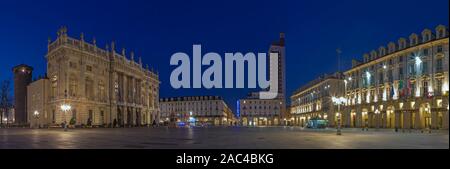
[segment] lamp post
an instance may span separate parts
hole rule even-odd
[[[64,119],[64,131],[67,131],[67,126],[66,113],[71,110],[71,106],[67,104],[62,104],[61,107],[62,113],[63,111]]]
[[[338,106],[337,119],[338,117],[337,121],[338,119],[337,135],[341,135],[341,120],[340,105],[344,105],[347,101],[347,99],[343,97],[338,97],[340,98],[335,97],[332,97],[332,103],[333,101],[334,105],[337,105]]]
[[[34,111],[33,116],[35,120],[35,122],[37,126],[37,128],[40,128],[39,119],[39,113],[36,109],[36,111]]]

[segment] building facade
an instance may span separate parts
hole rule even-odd
[[[286,88],[285,67],[285,57],[286,53],[285,46],[285,33],[280,33],[279,40],[273,42],[269,48],[268,53],[278,53],[278,71],[273,71],[274,67],[270,67],[270,78],[275,77],[273,73],[276,72],[278,77],[277,81],[278,85],[278,94],[276,98],[268,100],[263,99],[259,99],[259,92],[255,92],[251,93],[245,98],[237,101],[237,107],[238,115],[240,119],[240,123],[244,126],[257,126],[276,125],[280,125],[282,124],[281,120],[286,111],[286,101],[285,92]]]
[[[449,81],[448,77],[449,61],[449,43],[448,28],[442,25],[438,25],[433,31],[428,29],[423,30],[420,35],[414,33],[409,36],[408,40],[404,38],[400,38],[397,43],[391,41],[386,47],[382,46],[363,56],[363,62],[354,61],[351,69],[345,72],[345,77],[346,85],[345,89],[347,101],[343,119],[344,125],[348,127],[370,127],[408,129],[448,129]]]
[[[130,60],[126,56],[124,48],[121,54],[116,53],[114,41],[109,49],[107,45],[105,50],[97,47],[95,39],[90,43],[86,42],[82,33],[79,40],[68,36],[67,29],[63,27],[59,30],[57,39],[54,41],[49,40],[48,48],[48,52],[46,56],[47,62],[47,76],[36,81],[28,86],[28,120],[32,122],[36,122],[40,125],[50,125],[73,122],[76,125],[88,124],[97,125],[136,126],[149,124],[153,121],[159,121],[159,79],[158,74],[143,67],[141,57],[137,63],[134,59],[134,53],[130,54]]]
[[[345,84],[344,85],[343,75],[340,73],[336,73],[332,75],[325,75],[317,79],[312,81],[298,89],[294,93],[291,97],[291,125],[305,127],[310,119],[320,119],[328,121],[328,126],[336,126],[338,123],[338,117],[340,114],[338,108],[332,100],[333,97],[341,97],[345,94],[344,90]],[[342,106],[342,111],[344,108]]]
[[[186,124],[195,125],[205,125],[224,126],[228,126],[235,125],[236,121],[237,121],[234,114],[222,98],[218,96],[192,96],[188,97],[162,98],[160,99],[161,113],[161,122],[181,122]]]
[[[284,109],[284,105],[282,99],[273,99],[269,100],[259,99],[259,93],[251,93],[246,99],[242,99],[238,101],[237,105],[238,113],[240,116],[240,121],[242,126],[276,126],[282,124],[281,120],[282,118],[281,116]]]

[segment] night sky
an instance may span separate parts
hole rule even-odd
[[[224,52],[267,52],[270,43],[278,39],[279,32],[286,32],[287,96],[290,96],[295,89],[322,74],[337,71],[336,48],[341,48],[343,68],[349,69],[352,58],[360,59],[364,53],[402,37],[407,37],[412,33],[419,33],[425,28],[434,29],[439,23],[448,26],[449,14],[449,0],[377,0],[331,1],[326,3],[322,1],[285,1],[252,0],[248,1],[236,0],[217,1],[201,0],[132,1],[11,1],[0,1],[0,76],[0,80],[12,79],[11,67],[23,63],[31,65],[35,68],[34,77],[42,75],[46,72],[45,57],[48,36],[55,40],[58,28],[67,25],[69,36],[79,38],[82,31],[85,35],[85,40],[91,42],[94,36],[97,41],[97,45],[103,48],[112,41],[116,42],[118,51],[125,47],[128,53],[133,50],[137,56],[142,56],[143,62],[148,64],[160,73],[161,87],[160,93],[161,97],[200,95],[216,95],[223,96],[231,107],[235,108],[236,100],[246,96],[248,89],[190,89],[174,90],[170,85],[169,79],[171,71],[175,68],[169,65],[170,56],[177,52],[186,52],[192,57],[192,44],[201,44],[203,53],[216,52],[224,56]]]

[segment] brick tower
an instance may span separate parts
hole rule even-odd
[[[18,124],[26,124],[28,120],[27,119],[27,87],[32,81],[32,74],[33,68],[27,65],[23,64],[13,67],[14,79],[14,94],[15,116],[15,123]]]

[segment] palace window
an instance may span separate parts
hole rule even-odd
[[[414,95],[415,90],[416,92],[416,83],[411,83],[411,92],[412,92],[410,96],[413,97]]]
[[[446,29],[440,29],[438,32],[438,34],[439,38],[443,38],[445,35],[444,30]]]
[[[388,71],[388,80],[391,84],[393,81],[393,73],[391,69]]]
[[[428,62],[426,61],[424,61],[422,65],[422,74],[427,74],[428,72]]]
[[[53,76],[51,80],[52,80],[51,85],[52,83],[51,88],[51,96],[52,98],[56,98],[57,94],[57,88],[58,84],[57,80],[58,80],[57,76]]]
[[[438,53],[442,53],[443,51],[443,47],[444,46],[441,45],[437,46],[437,51]]]
[[[425,49],[423,49],[423,54],[424,56],[428,56],[429,54],[429,49],[427,48]]]
[[[93,80],[89,78],[86,78],[85,83],[85,95],[88,100],[92,100],[94,99],[93,84]]]
[[[379,74],[378,81],[379,79],[379,84],[383,84],[384,76],[384,75],[381,71]]]
[[[106,95],[105,86],[103,82],[104,81],[100,81],[98,85],[98,89],[99,93],[98,91],[99,96],[99,100],[102,102],[106,102]]]
[[[72,62],[69,62],[70,69],[71,68],[72,68],[76,69],[77,67],[76,63]]]
[[[436,92],[437,95],[441,95],[442,91],[441,93],[442,89],[442,79],[436,79],[436,87],[438,91],[439,92]]]
[[[72,111],[72,118],[76,121],[77,120],[76,115],[76,110],[74,108]]]
[[[418,38],[416,34],[412,34],[410,37],[410,46],[414,46],[417,45],[418,42]]]
[[[428,81],[424,80],[426,81],[423,81],[423,87],[422,85],[423,89],[422,91],[426,94],[428,93]]]
[[[86,66],[86,71],[91,72],[92,72],[92,66],[88,66],[90,65]]]
[[[442,72],[443,68],[443,64],[442,60],[444,60],[442,58],[438,58],[436,61],[436,72]]]
[[[409,75],[411,76],[415,75],[415,65],[414,64],[410,64],[409,67]]]
[[[69,96],[74,97],[76,97],[77,93],[77,86],[78,82],[76,78],[73,76],[71,76],[69,80]]]

